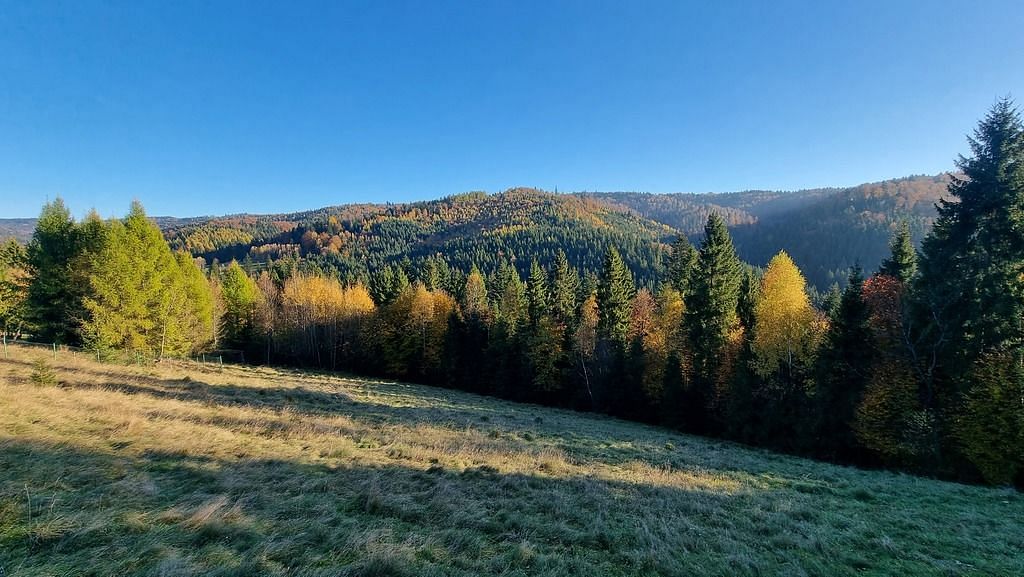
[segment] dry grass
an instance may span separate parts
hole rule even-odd
[[[105,365],[63,355],[48,360],[55,378],[39,380],[38,352],[12,347],[10,360],[0,360],[0,575],[896,575],[1024,575],[1024,499],[1016,493],[826,465],[618,421],[410,385],[243,367],[219,369],[182,364],[142,367]]]

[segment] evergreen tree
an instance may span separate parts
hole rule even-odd
[[[742,269],[724,221],[717,213],[712,213],[708,219],[690,286],[690,300],[687,304],[684,323],[691,347],[692,377],[682,406],[684,427],[697,432],[707,432],[711,422],[709,412],[715,384],[720,377],[720,372],[729,368],[724,366],[725,353],[732,334],[739,328],[737,309],[739,303]]]
[[[689,293],[692,273],[697,263],[698,257],[697,251],[685,236],[681,234],[672,245],[672,250],[667,272],[668,278],[668,283],[686,299]]]
[[[1024,184],[1024,125],[1012,102],[1004,98],[993,107],[969,139],[972,157],[960,157],[957,164],[964,177],[954,177],[948,188],[953,200],[939,202],[936,224],[922,244],[918,276],[914,285],[912,303],[914,368],[922,387],[917,395],[925,418],[914,420],[928,425],[919,436],[931,444],[922,451],[930,459],[942,458],[949,453],[938,449],[967,450],[970,459],[970,448],[956,442],[954,425],[966,400],[977,399],[988,383],[971,375],[980,361],[996,354],[1018,365],[1024,364]],[[989,440],[972,433],[972,447],[998,447],[1000,431],[988,428]],[[1003,457],[1008,462],[1016,458],[1009,449]],[[985,461],[993,458],[986,449]]]
[[[528,311],[531,324],[536,325],[540,322],[542,318],[546,318],[548,314],[549,304],[549,294],[547,284],[547,275],[543,269],[539,265],[537,260],[533,259],[531,263],[530,273],[527,283],[527,291]]]
[[[559,250],[556,256],[551,285],[551,307],[553,316],[556,321],[566,327],[573,325],[578,311],[581,282],[578,271],[571,266],[563,250]]]
[[[832,458],[853,459],[858,445],[853,430],[855,414],[869,381],[876,362],[876,348],[869,323],[870,312],[863,295],[863,278],[858,266],[850,275],[848,284],[842,295],[818,358],[818,373],[815,400],[817,422],[816,433],[819,454]]]
[[[936,347],[936,360],[952,377],[964,373],[983,352],[1006,346],[1018,349],[1024,339],[1024,242],[1024,127],[1017,111],[1009,100],[1002,100],[994,106],[969,140],[973,155],[969,158],[960,157],[957,165],[965,177],[955,177],[948,188],[955,201],[941,201],[938,207],[939,217],[922,246],[921,275],[916,291],[933,322],[928,327]]]
[[[830,319],[834,319],[838,313],[841,304],[843,292],[840,288],[838,283],[832,283],[826,293],[822,295],[819,305],[819,309]],[[859,265],[854,268],[858,275],[861,275],[860,269]]]
[[[598,337],[622,349],[627,346],[631,312],[631,304],[635,291],[632,275],[625,265],[616,249],[612,247],[606,253],[597,293],[597,301],[599,313]]]
[[[372,275],[370,281],[370,293],[377,306],[384,306],[391,303],[410,286],[409,279],[405,271],[401,266],[394,264],[390,264],[385,266]]]
[[[27,261],[30,278],[26,306],[27,315],[34,328],[36,339],[64,344],[77,344],[81,342],[80,326],[85,314],[82,302],[86,288],[81,282],[76,282],[75,265],[79,263],[82,245],[78,228],[61,198],[44,205],[27,249]]]
[[[882,262],[879,272],[896,278],[905,283],[909,283],[916,273],[917,267],[917,256],[911,238],[908,220],[902,220],[890,244],[890,256]]]

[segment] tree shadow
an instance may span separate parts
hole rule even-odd
[[[1022,574],[1024,562],[1015,552],[1022,533],[1012,533],[1012,522],[963,517],[956,533],[925,535],[898,532],[903,514],[872,520],[820,510],[820,495],[743,492],[731,493],[575,476],[563,477],[503,472],[485,465],[451,470],[437,464],[425,469],[399,462],[371,466],[336,460],[305,462],[273,459],[219,458],[182,451],[132,451],[129,446],[101,452],[64,443],[0,439],[0,568],[5,574],[160,575],[752,575],[794,574],[832,575],[957,572],[952,558],[986,574]],[[858,512],[863,516],[892,507],[880,502]]]

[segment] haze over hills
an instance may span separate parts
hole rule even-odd
[[[916,242],[929,229],[935,216],[934,204],[945,194],[949,175],[904,177],[847,188],[825,188],[786,192],[758,190],[728,193],[683,193],[589,192],[560,195],[522,187],[496,194],[466,193],[431,201],[397,204],[355,204],[287,214],[156,219],[172,245],[211,260],[249,259],[256,262],[299,257],[328,272],[360,277],[387,264],[408,259],[413,266],[432,256],[441,256],[452,267],[467,271],[473,264],[491,271],[502,258],[510,258],[524,273],[533,257],[546,264],[563,249],[576,267],[595,272],[607,247],[615,244],[641,284],[652,284],[661,268],[668,244],[681,232],[697,243],[708,215],[716,211],[727,220],[741,258],[754,265],[763,265],[779,250],[787,250],[818,290],[844,279],[855,262],[872,271],[887,253],[887,244],[897,221],[907,219]],[[28,240],[34,219],[0,219],[0,236]]]

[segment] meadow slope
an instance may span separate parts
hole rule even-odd
[[[434,388],[280,370],[171,363],[129,368],[12,346],[9,359],[0,358],[0,575],[312,575],[1024,575],[1024,496],[1013,492],[833,466],[596,416],[523,405]],[[53,378],[34,361],[40,357],[53,368]]]

